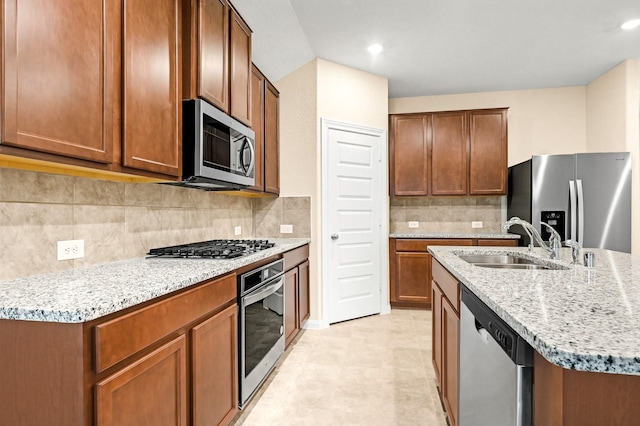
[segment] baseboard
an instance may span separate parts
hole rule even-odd
[[[303,323],[301,327],[304,329],[313,329],[317,330],[327,328],[324,324],[324,322],[320,320],[312,320],[308,319]]]

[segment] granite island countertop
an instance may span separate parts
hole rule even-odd
[[[190,286],[197,283],[226,274],[247,265],[310,243],[310,239],[302,238],[280,239],[269,238],[277,244],[272,248],[239,258],[226,260],[210,259],[137,258],[64,271],[21,278],[12,280],[0,281],[0,319],[74,323],[86,322]]]
[[[589,268],[579,265],[571,265],[571,248],[561,248],[560,260],[549,260],[546,252],[540,248],[534,249],[532,256],[565,266],[567,270],[517,270],[495,269],[475,266],[459,258],[456,254],[502,254],[515,252],[528,256],[528,248],[499,248],[429,247],[430,251],[437,260],[500,317],[504,320],[547,360],[561,367],[575,370],[640,375],[640,257],[624,253],[598,249],[586,249],[595,253],[595,268]]]
[[[505,232],[488,232],[483,232],[394,232],[389,234],[389,238],[418,239],[519,239],[521,235]]]

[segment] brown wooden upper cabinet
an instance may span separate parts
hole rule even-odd
[[[183,22],[183,32],[185,43],[185,55],[183,59],[184,75],[183,90],[186,98],[202,98],[246,125],[251,126],[251,30],[227,0],[182,0],[190,12],[185,14]]]
[[[124,2],[122,64],[123,106],[122,115],[123,125],[122,162],[123,166],[180,177],[180,166],[182,131],[181,124],[180,61],[180,29],[181,7],[180,0],[141,0]]]
[[[469,195],[505,195],[507,191],[508,169],[507,146],[507,109],[497,110],[478,110],[469,112],[470,123],[469,152],[469,180],[470,184]]]
[[[275,194],[279,194],[279,92],[265,77],[256,66],[252,64],[251,87],[251,126],[255,133],[255,185],[248,190]]]
[[[116,80],[118,63],[109,53],[115,46],[116,40],[106,35],[117,31],[117,23],[104,17],[110,12],[102,8],[102,2],[72,1],[65,5],[55,0],[38,2],[5,0],[2,43],[2,143],[7,145],[105,163],[112,162],[114,140],[117,136],[112,110],[116,101]],[[59,22],[65,22],[65,31],[60,31]]]
[[[2,39],[2,140],[0,153],[115,171],[134,173],[138,170],[179,177],[180,123],[180,34],[181,0],[145,0],[126,3],[122,10],[116,2],[73,0],[62,2],[54,0],[33,1],[25,0],[5,0]]]
[[[400,114],[390,114],[390,196],[506,195],[507,190],[507,108],[496,109]]]

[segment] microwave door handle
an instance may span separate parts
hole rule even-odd
[[[253,170],[255,165],[255,149],[252,143],[250,143],[248,138],[244,138],[242,146],[240,150],[240,162],[245,173],[245,175],[249,176]],[[245,166],[243,153],[246,148],[248,145],[251,157],[249,166]]]
[[[261,300],[277,292],[284,284],[284,275],[276,283],[272,284],[257,292],[244,297],[244,306],[248,306]]]

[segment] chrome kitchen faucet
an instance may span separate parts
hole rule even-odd
[[[531,252],[534,246],[534,240],[549,253],[551,259],[558,259],[559,255],[559,251],[561,244],[561,237],[553,227],[544,222],[540,223],[550,229],[551,235],[549,241],[549,245],[546,244],[534,226],[528,222],[517,217],[512,217],[501,227],[507,231],[512,225],[520,225],[528,235],[530,239],[529,248],[529,252]]]

